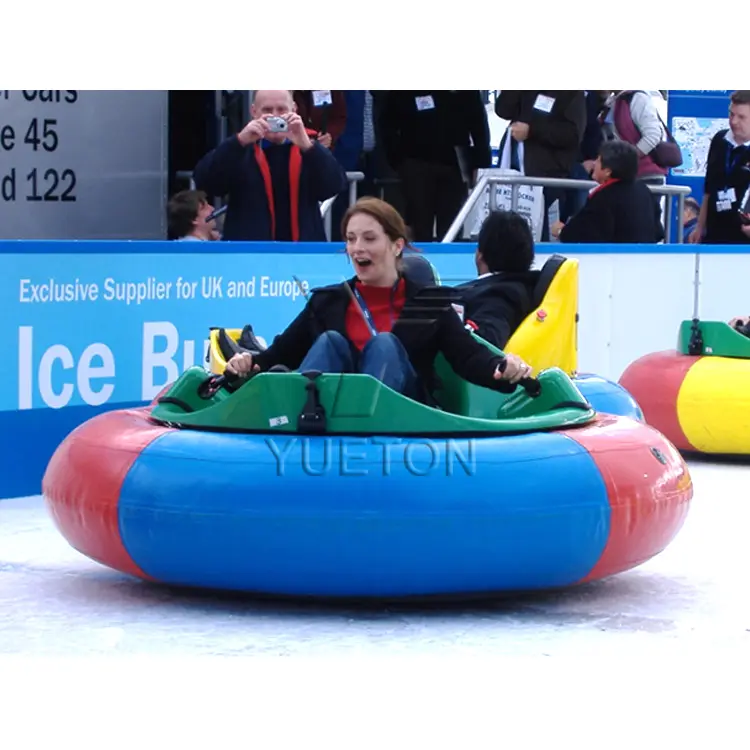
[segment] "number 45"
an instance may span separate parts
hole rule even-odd
[[[35,117],[31,122],[24,138],[24,142],[33,146],[33,150],[37,151],[40,145],[48,152],[52,152],[57,149],[59,142],[58,136],[53,127],[57,125],[57,119],[44,119],[42,126],[42,137],[39,136],[39,120]]]

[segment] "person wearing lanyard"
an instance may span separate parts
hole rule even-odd
[[[750,91],[736,91],[730,96],[729,128],[717,132],[713,138],[708,152],[703,201],[696,226],[689,238],[690,243],[721,244],[735,244],[750,243]]]
[[[433,395],[438,385],[434,370],[434,361],[440,351],[459,376],[472,383],[503,392],[513,392],[520,380],[531,375],[531,367],[513,354],[496,355],[471,335],[453,304],[456,298],[452,288],[418,284],[403,274],[403,250],[408,247],[404,220],[394,207],[376,198],[364,197],[351,207],[341,221],[348,259],[354,266],[357,275],[341,283],[313,290],[303,310],[266,350],[254,355],[247,352],[236,353],[225,367],[230,374],[245,376],[255,372],[288,370],[370,374],[397,392],[424,403],[438,405]]]

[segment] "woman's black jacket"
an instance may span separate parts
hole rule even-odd
[[[422,385],[430,396],[439,385],[434,368],[435,357],[441,352],[456,373],[465,380],[490,389],[508,393],[513,392],[516,386],[504,380],[494,380],[493,374],[497,366],[504,362],[504,357],[493,354],[487,347],[477,341],[465,327],[451,303],[457,299],[455,291],[449,287],[435,286],[418,286],[407,277],[405,281],[405,304],[392,332],[402,343]],[[262,371],[279,364],[296,370],[317,338],[326,331],[337,331],[346,337],[345,322],[347,309],[352,299],[356,277],[345,282],[312,290],[310,298],[305,307],[284,332],[277,336],[266,350],[253,358]]]

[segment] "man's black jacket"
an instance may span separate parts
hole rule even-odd
[[[498,348],[503,349],[515,331],[532,310],[532,294],[534,279],[532,272],[526,273],[498,273],[482,276],[455,287],[464,308],[465,322],[473,324],[476,334]]]

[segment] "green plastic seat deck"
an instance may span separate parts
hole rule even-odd
[[[588,424],[595,419],[596,413],[569,377],[559,368],[551,368],[539,374],[541,394],[533,398],[519,385],[511,395],[465,382],[441,356],[435,364],[443,385],[437,395],[441,409],[421,404],[391,389],[375,378],[360,374],[322,374],[315,381],[326,418],[326,435],[430,435],[523,433],[563,429]],[[196,366],[185,371],[152,409],[151,417],[158,422],[186,428],[256,433],[298,433],[298,417],[307,403],[309,379],[298,373],[262,373],[254,376],[232,393],[223,388],[208,399],[199,395],[199,388],[210,375],[202,368]]]
[[[703,342],[703,356],[750,359],[750,338],[733,329],[728,323],[721,321],[699,321],[698,326]],[[689,319],[682,322],[679,329],[677,351],[681,354],[688,355],[690,342],[693,330],[693,320]]]

